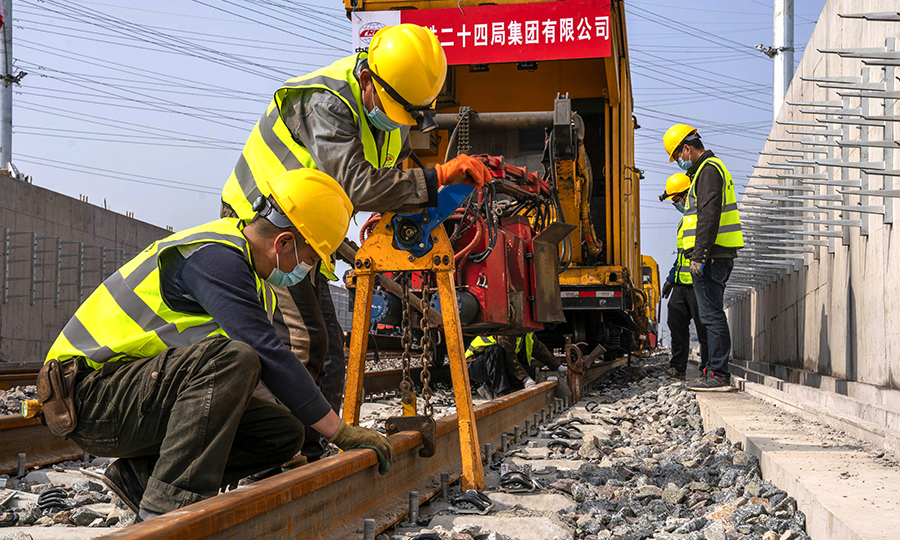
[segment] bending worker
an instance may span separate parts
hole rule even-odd
[[[310,74],[288,80],[276,91],[273,99],[251,133],[222,194],[222,217],[235,216],[247,222],[256,215],[251,203],[261,194],[267,195],[266,180],[284,171],[304,168],[319,169],[337,180],[349,197],[356,211],[386,212],[391,211],[413,212],[420,208],[436,206],[438,186],[465,182],[479,186],[490,179],[485,165],[465,155],[428,169],[399,170],[398,166],[411,155],[408,133],[411,125],[424,132],[434,129],[434,103],[446,79],[446,58],[437,38],[427,29],[410,23],[380,29],[372,39],[368,52],[349,56]],[[326,280],[312,273],[311,278],[290,286],[276,288],[280,313],[276,321],[291,347],[319,383],[332,408],[339,410],[343,395],[346,370],[342,336]]]
[[[374,430],[349,426],[339,419],[293,352],[279,339],[271,322],[276,302],[268,283],[301,278],[319,261],[330,266],[330,255],[346,234],[353,207],[336,181],[315,170],[289,171],[267,183],[267,194],[256,201],[256,218],[245,226],[237,219],[222,219],[174,234],[151,245],[104,282],[79,308],[52,346],[46,362],[75,369],[74,406],[78,421],[70,436],[86,453],[119,458],[105,472],[105,481],[142,520],[214,496],[220,488],[251,474],[276,467],[292,458],[304,442],[304,426],[310,426],[342,449],[366,447],[377,450],[382,474],[387,472],[395,456],[391,442]],[[251,396],[260,378],[285,406]],[[48,403],[44,404],[45,418],[53,431],[56,418],[47,416]]]
[[[685,257],[683,246],[684,218],[677,226],[677,253],[675,262],[669,273],[662,291],[662,298],[669,298],[667,305],[668,311],[667,322],[672,338],[672,354],[666,374],[685,381],[687,364],[690,347],[690,323],[693,319],[700,346],[700,372],[705,373],[708,356],[707,332],[700,318],[690,272],[690,261]],[[685,173],[676,173],[667,180],[665,192],[660,196],[660,200],[669,200],[679,212],[684,213],[685,209],[684,204],[692,181]]]
[[[664,135],[663,143],[671,161],[676,161],[692,180],[685,203],[685,210],[682,236],[684,253],[690,261],[690,271],[701,320],[707,330],[709,353],[706,373],[700,378],[687,384],[687,388],[698,391],[732,391],[728,368],[731,340],[727,318],[724,309],[724,290],[732,270],[737,252],[744,244],[732,176],[721,160],[703,146],[696,129],[684,124],[678,124],[671,127]]]
[[[532,331],[522,336],[478,336],[470,344],[465,354],[470,381],[474,383],[483,383],[478,389],[478,393],[487,400],[516,390],[534,386],[537,370],[543,366],[564,373],[568,370],[536,336]]]

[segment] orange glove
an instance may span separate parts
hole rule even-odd
[[[457,157],[443,164],[439,164],[435,166],[440,186],[459,184],[464,183],[478,187],[482,187],[485,183],[489,183],[491,179],[490,173],[485,165],[481,161],[464,154],[462,154]]]

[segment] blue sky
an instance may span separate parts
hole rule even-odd
[[[13,0],[15,68],[28,72],[14,96],[13,162],[38,185],[75,197],[86,195],[89,201],[158,225],[185,229],[218,217],[219,193],[249,132],[280,82],[340,58],[349,52],[350,25],[338,0],[158,0],[151,3],[135,0]],[[654,257],[665,274],[674,256],[674,230],[680,215],[656,199],[669,175],[679,170],[667,160],[660,137],[672,123],[685,122],[699,128],[706,145],[726,162],[739,185],[744,185],[771,126],[772,61],[752,47],[758,43],[772,45],[772,0],[717,1],[699,0],[689,3],[635,0],[625,2],[637,121],[636,166],[646,172],[641,191],[643,252]],[[795,0],[795,64],[799,61],[825,0]]]

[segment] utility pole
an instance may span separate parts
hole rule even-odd
[[[0,169],[6,169],[12,161],[12,114],[13,86],[15,79],[13,72],[12,37],[12,0],[2,0],[1,6],[3,19],[2,28],[2,46],[0,46],[0,53],[2,53],[2,91],[0,91]]]
[[[767,47],[761,44],[756,45],[756,48],[774,60],[773,85],[773,123],[776,119],[793,76],[794,34],[794,0],[774,0],[774,35],[773,46]]]
[[[773,122],[777,116],[793,76],[794,38],[794,0],[774,0],[774,38],[773,47],[777,50],[774,57],[773,96]]]

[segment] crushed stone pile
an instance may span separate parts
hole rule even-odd
[[[531,439],[527,449],[533,459],[569,462],[570,467],[552,467],[554,475],[544,476],[545,470],[534,470],[546,493],[565,494],[573,504],[548,516],[566,523],[574,540],[595,540],[609,538],[616,540],[810,540],[805,531],[806,518],[792,497],[760,476],[758,459],[726,439],[724,429],[703,430],[699,407],[694,396],[682,383],[661,373],[668,367],[668,356],[658,355],[619,368],[607,376],[601,386],[565,415],[556,425],[604,433],[603,437],[595,435],[572,436],[562,444],[546,443],[546,453],[540,454],[540,440]],[[446,540],[469,540],[457,531],[426,528],[393,536],[406,539],[429,533]],[[493,457],[502,466],[527,451],[520,445]],[[487,489],[487,496],[502,490],[497,486]],[[503,528],[497,527],[497,538],[503,538]],[[445,507],[434,515],[453,512]]]

